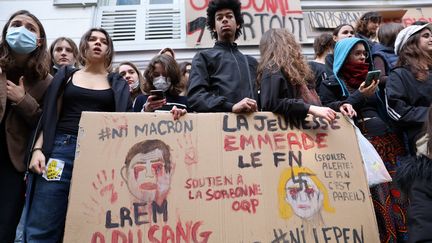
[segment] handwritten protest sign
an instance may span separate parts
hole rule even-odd
[[[169,113],[83,113],[80,125],[80,131],[69,202],[64,242],[120,242],[125,243],[140,242],[379,242],[378,234],[372,205],[353,128],[344,118],[339,118],[330,124],[319,118],[309,117],[307,121],[289,123],[279,116],[261,112],[248,115],[216,113],[200,114],[188,114],[175,122]]]
[[[296,37],[298,41],[305,41],[307,38],[304,23],[303,13],[299,0],[241,0],[242,6],[241,10],[244,21],[243,27],[241,30],[243,34],[239,38],[236,42],[241,45],[258,45],[263,33],[272,28],[286,28]],[[210,33],[206,28],[206,10],[210,0],[186,0],[186,13],[187,31],[186,35],[188,47],[212,47],[215,41],[211,39]]]

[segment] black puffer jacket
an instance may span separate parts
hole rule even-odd
[[[202,112],[231,112],[234,104],[246,97],[257,99],[257,92],[255,87],[256,71],[257,61],[252,57],[244,55],[239,51],[235,43],[216,42],[213,48],[199,52],[195,56],[192,61],[192,65],[188,88],[188,104],[193,111]]]

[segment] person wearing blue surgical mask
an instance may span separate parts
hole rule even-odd
[[[154,57],[150,62],[144,74],[145,80],[143,87],[143,91],[148,95],[142,95],[138,96],[133,107],[135,112],[155,112],[164,111],[173,113],[173,119],[177,119],[181,116],[187,113],[188,106],[187,103],[187,97],[179,95],[182,91],[181,86],[182,86],[180,81],[181,77],[180,70],[177,63],[174,58],[168,55],[161,54]],[[152,94],[152,90],[159,90],[163,92],[163,96],[159,96]]]
[[[25,187],[24,176],[26,169],[25,156],[31,137],[32,130],[35,126],[42,112],[41,105],[45,92],[51,81],[52,77],[49,73],[49,60],[45,32],[40,20],[28,11],[22,10],[14,13],[8,20],[3,28],[2,35],[0,39],[0,192],[1,196],[0,203],[0,242],[13,242],[17,225],[19,221],[24,203]]]

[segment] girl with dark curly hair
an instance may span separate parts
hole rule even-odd
[[[382,19],[381,15],[377,12],[367,12],[364,14],[357,20],[356,27],[355,32],[356,30],[356,37],[360,38],[364,40],[368,43],[370,49],[373,49],[372,48],[376,41],[376,35]]]

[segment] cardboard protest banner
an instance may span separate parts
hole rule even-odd
[[[286,28],[296,37],[298,41],[305,41],[307,38],[304,26],[303,17],[303,13],[299,0],[280,0],[276,1],[262,0],[242,0],[242,14],[244,21],[243,29],[241,29],[243,34],[238,39],[236,43],[240,45],[258,45],[263,33],[272,28]],[[210,0],[186,0],[186,24],[186,42],[189,47],[200,47],[204,48],[213,46],[215,41],[211,39],[210,33],[206,28],[206,10]]]
[[[301,122],[286,122],[282,117],[269,113],[258,112],[249,115],[220,113],[188,114],[175,122],[169,113],[83,113],[80,123],[80,130],[69,201],[65,231],[64,242],[119,242],[123,243],[142,242],[347,242],[379,242],[375,216],[353,127],[341,116],[330,124],[322,119],[311,117]]]
[[[332,30],[341,24],[349,24],[356,26],[357,21],[364,13],[371,11],[378,11],[382,17],[382,23],[386,23],[390,22],[401,23],[405,26],[409,26],[416,21],[421,21],[432,22],[432,7],[418,7],[416,8],[390,9],[361,9],[363,10],[355,9],[323,9],[307,11],[305,13],[305,25],[310,27],[308,33],[308,36],[318,36],[316,30]],[[315,32],[315,34],[310,34],[309,32]]]
[[[407,8],[408,11],[407,11],[402,20],[402,24],[405,26],[408,26],[412,24],[416,21],[425,21],[431,23],[432,23],[432,8],[430,4],[429,3],[429,7],[427,7]]]

